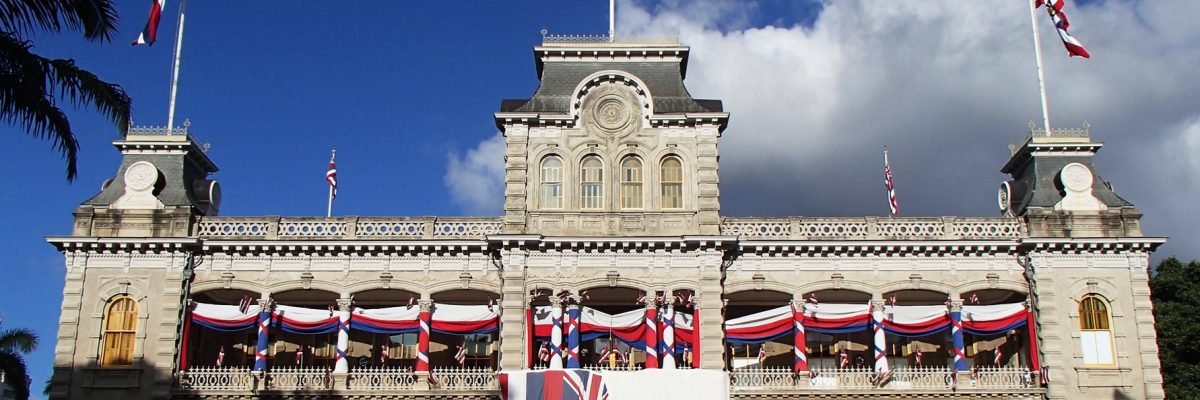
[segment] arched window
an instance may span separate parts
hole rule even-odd
[[[683,208],[683,171],[680,160],[674,157],[670,157],[663,160],[661,166],[661,196],[663,209],[678,209]]]
[[[603,166],[599,158],[595,156],[588,156],[583,160],[581,171],[581,208],[586,209],[603,209]]]
[[[562,207],[562,160],[556,156],[546,157],[542,162],[541,169],[541,207],[555,209]]]
[[[137,302],[129,296],[118,296],[109,301],[105,315],[104,328],[102,338],[101,366],[128,366],[133,364],[133,353],[138,317]]]
[[[1079,303],[1079,309],[1082,349],[1084,365],[1115,365],[1113,337],[1110,322],[1110,316],[1106,302],[1097,295],[1090,294],[1083,297]]]
[[[621,207],[624,209],[639,209],[643,207],[642,183],[643,170],[642,162],[636,157],[631,156],[625,158],[621,164]]]

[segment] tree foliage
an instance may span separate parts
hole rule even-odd
[[[1200,329],[1197,329],[1197,316],[1200,316],[1200,261],[1193,261],[1187,264],[1173,257],[1162,261],[1156,268],[1156,273],[1150,280],[1156,325],[1158,343],[1165,389],[1167,398],[1192,398],[1200,392]]]
[[[0,331],[0,372],[6,376],[7,383],[12,387],[17,400],[27,400],[29,395],[29,378],[23,356],[35,349],[38,343],[37,335],[31,330],[23,328],[14,328]]]
[[[89,72],[80,68],[70,59],[47,59],[32,52],[33,44],[26,37],[38,31],[59,33],[65,30],[80,31],[85,39],[96,42],[108,42],[117,30],[117,15],[112,2],[108,0],[0,0],[0,103],[0,121],[18,126],[34,137],[50,141],[55,150],[59,151],[66,160],[66,179],[71,182],[77,174],[77,156],[79,145],[66,113],[60,108],[59,100],[64,99],[74,106],[94,108],[117,126],[120,133],[124,134],[128,126],[131,109],[131,100],[119,85],[106,82]]]

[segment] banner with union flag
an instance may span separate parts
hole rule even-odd
[[[580,369],[548,370],[505,372],[499,374],[502,400],[556,400],[560,399],[581,400],[675,399],[704,400],[724,400],[729,398],[728,379],[724,372],[717,370],[686,370],[652,369],[636,371],[592,371]]]

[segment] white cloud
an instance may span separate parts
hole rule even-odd
[[[461,156],[456,152],[448,153],[448,166],[444,180],[454,201],[470,213],[478,215],[496,215],[502,211],[504,189],[503,187],[505,167],[504,159],[505,143],[502,135],[498,134],[479,143],[475,148],[468,150],[466,154]]]
[[[1004,176],[998,172],[1009,156],[1007,145],[1023,139],[1028,121],[1041,121],[1028,10],[1022,1],[983,0],[964,3],[876,0],[827,0],[812,26],[744,26],[766,8],[754,2],[672,0],[648,5],[628,0],[618,4],[618,29],[620,36],[679,36],[691,49],[687,86],[695,97],[721,99],[732,116],[721,142],[721,202],[724,215],[885,215],[881,147],[889,146],[902,209],[906,215],[996,215],[994,192]],[[1037,15],[1045,58],[1052,124],[1069,128],[1090,121],[1093,139],[1108,144],[1097,158],[1098,171],[1146,214],[1148,235],[1175,235],[1193,231],[1184,226],[1200,226],[1200,214],[1161,199],[1160,193],[1200,194],[1198,179],[1155,180],[1166,170],[1188,168],[1195,175],[1196,133],[1179,133],[1200,107],[1200,79],[1194,79],[1193,66],[1200,65],[1200,25],[1190,23],[1200,18],[1200,9],[1187,0],[1068,3],[1073,33],[1090,49],[1093,59],[1068,58],[1043,11]],[[1187,242],[1176,248],[1192,257],[1200,256]],[[1167,150],[1177,152],[1177,157],[1159,157]]]

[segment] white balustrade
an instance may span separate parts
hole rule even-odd
[[[435,367],[431,372],[437,383],[437,388],[448,390],[493,390],[498,388],[498,384],[495,371],[490,368],[484,367]]]
[[[250,369],[246,367],[216,367],[196,366],[180,373],[179,378],[179,387],[186,390],[239,391],[252,389],[253,379],[250,373]]]
[[[417,380],[416,376],[408,368],[384,367],[369,367],[365,368],[354,368],[348,373],[347,388],[351,390],[404,389],[410,389],[416,386]]]
[[[953,234],[964,239],[1006,239],[1019,238],[1022,234],[1021,224],[1019,220],[1009,218],[1007,219],[989,219],[985,220],[963,219],[956,220],[953,225]]]
[[[1024,367],[1008,366],[980,366],[973,375],[973,385],[977,388],[986,388],[990,389],[999,388],[1026,388],[1033,387],[1033,377],[1029,369]]]
[[[944,230],[944,224],[941,220],[915,219],[888,219],[877,221],[877,227],[878,235],[883,237],[892,238],[931,238],[942,237]]]
[[[732,388],[736,390],[752,390],[767,389],[794,388],[796,383],[795,376],[790,367],[748,367],[733,370],[730,374],[730,383]]]
[[[206,237],[264,237],[268,234],[270,223],[264,220],[249,220],[233,219],[229,220],[219,219],[212,220],[206,219],[197,225],[196,235]]]
[[[894,389],[947,389],[951,386],[949,378],[950,371],[948,367],[942,366],[911,366],[894,368],[891,378],[883,384],[885,388]]]
[[[619,363],[615,366],[613,366],[607,362],[602,362],[597,364],[585,364],[581,366],[581,368],[593,371],[634,371],[642,369],[635,366],[623,365]]]
[[[849,367],[847,368],[813,368],[808,377],[808,387],[816,389],[868,389],[876,387],[876,374],[871,367]],[[804,387],[803,382],[799,387]]]
[[[267,374],[267,382],[266,386],[267,390],[325,390],[332,389],[332,380],[331,371],[325,368],[317,367],[280,367],[270,370]]]
[[[487,235],[502,233],[503,227],[503,223],[497,220],[479,221],[450,221],[438,219],[434,227],[434,236],[443,237],[479,237]]]
[[[790,222],[785,219],[756,219],[747,218],[743,219],[729,219],[721,225],[721,233],[725,235],[764,238],[774,237],[781,238],[786,238],[791,236],[791,231]]]
[[[1023,229],[1021,221],[1013,218],[949,218],[927,218],[824,217],[814,218],[797,217],[785,218],[748,218],[733,217],[723,219],[720,232],[725,235],[739,236],[746,239],[770,239],[781,238],[797,240],[870,240],[875,239],[890,240],[935,239],[978,239],[993,240],[1016,239],[1022,237]]]
[[[845,219],[822,219],[814,221],[803,221],[798,224],[798,234],[803,237],[817,239],[862,239],[866,237],[867,231],[867,223],[860,219],[855,220]]]
[[[282,237],[301,236],[340,236],[344,234],[346,223],[342,221],[334,220],[313,219],[309,220],[280,221],[278,235]]]
[[[414,220],[385,220],[381,221],[373,220],[360,220],[356,226],[356,235],[362,237],[420,237],[424,236],[426,227],[426,221]]]

